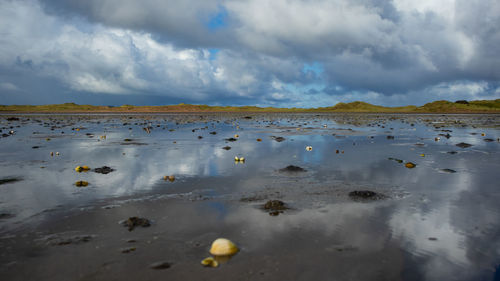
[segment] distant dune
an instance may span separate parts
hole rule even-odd
[[[500,113],[500,99],[490,100],[467,101],[463,100],[452,102],[443,100],[431,102],[419,107],[411,105],[402,107],[387,107],[375,105],[359,101],[348,103],[339,103],[330,107],[308,108],[281,108],[267,107],[245,106],[216,106],[184,104],[159,106],[142,106],[124,105],[117,107],[107,106],[80,105],[73,103],[42,105],[0,105],[0,112],[16,112],[20,113],[24,112],[67,113],[125,113],[129,112],[146,113],[177,112],[344,112],[377,113]]]

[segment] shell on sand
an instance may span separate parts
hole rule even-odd
[[[230,256],[236,254],[239,250],[237,246],[234,243],[227,239],[223,238],[218,238],[213,242],[211,246],[210,253],[215,256]]]
[[[211,257],[206,257],[208,258],[203,259],[201,262],[202,265],[206,267],[217,267],[219,264],[215,259]]]

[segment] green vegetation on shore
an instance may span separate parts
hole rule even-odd
[[[374,105],[367,103],[358,101],[349,103],[339,103],[334,106],[329,107],[309,108],[281,108],[267,107],[245,106],[216,106],[184,104],[159,106],[143,106],[123,105],[118,107],[106,106],[80,105],[73,103],[46,105],[0,105],[0,112],[41,112],[52,113],[65,112],[69,113],[76,112],[93,112],[97,113],[114,112],[118,113],[137,112],[200,112],[340,112],[393,113],[500,113],[500,99],[494,100],[462,101],[451,102],[447,101],[437,101],[426,104],[422,106],[387,107]]]

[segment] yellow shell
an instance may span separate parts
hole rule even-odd
[[[406,168],[412,168],[416,167],[416,164],[415,164],[411,162],[407,162],[405,165]]]
[[[208,257],[204,259],[201,262],[202,265],[206,267],[218,267],[219,263],[212,257]]]
[[[171,182],[175,181],[175,176],[174,175],[170,175],[169,177],[168,175],[168,180]]]
[[[241,162],[245,162],[245,158],[244,157],[240,157],[239,160]]]
[[[239,250],[235,244],[229,240],[224,238],[218,238],[213,242],[211,246],[210,253],[215,256],[230,256],[236,254]]]
[[[82,172],[83,171],[83,167],[79,166],[77,166],[76,168],[75,166],[75,171],[78,172]]]
[[[425,154],[420,154],[421,157],[425,157]]]
[[[90,167],[85,165],[83,166],[82,167],[83,171],[89,171],[90,169]]]
[[[78,187],[83,187],[88,186],[88,182],[86,181],[79,181],[75,182],[75,185]]]
[[[239,159],[236,155],[234,159],[235,161],[239,161]]]
[[[239,136],[240,135],[236,134],[235,133],[234,138],[238,138]]]

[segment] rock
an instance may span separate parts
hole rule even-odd
[[[9,121],[19,121],[20,119],[16,117],[10,117],[5,120]]]
[[[446,153],[450,154],[456,154],[459,152],[455,151],[450,151]]]
[[[466,143],[462,142],[455,145],[461,148],[467,148],[473,146],[473,145]]]
[[[388,160],[391,160],[399,163],[403,163],[403,160],[395,158],[389,157]]]
[[[232,137],[230,138],[224,139],[227,141],[232,142],[237,141],[237,139]]]
[[[134,247],[129,247],[127,248],[123,248],[119,250],[123,253],[129,253],[134,251],[137,249]]]
[[[277,136],[271,136],[271,138],[278,142],[281,142],[285,140],[285,138],[280,136],[276,137]]]
[[[171,267],[171,263],[167,261],[159,261],[154,263],[153,263],[148,266],[152,269],[158,270],[167,269]]]
[[[448,133],[446,134],[439,134],[437,135],[442,136],[448,139],[452,136]]]
[[[441,172],[448,173],[456,173],[456,171],[452,169],[444,168],[446,169],[440,169]]]
[[[126,220],[119,223],[128,228],[128,230],[131,231],[137,226],[145,227],[149,227],[151,224],[149,220],[145,218],[133,217],[131,217]]]
[[[221,149],[227,150],[230,150],[232,148],[230,146],[226,146]]]
[[[496,140],[489,138],[485,138],[484,141],[487,142],[492,142]]]
[[[107,174],[112,172],[115,171],[115,170],[107,166],[102,166],[104,167],[96,168],[95,167],[94,172],[103,174]]]
[[[214,131],[212,132],[211,132],[208,134],[215,135],[218,133]]]
[[[298,166],[290,165],[286,167],[279,170],[281,172],[305,172],[308,171],[303,168]]]

